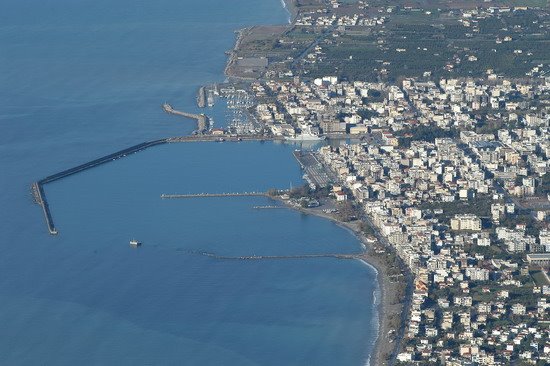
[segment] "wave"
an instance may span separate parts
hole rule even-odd
[[[291,13],[287,6],[287,4],[285,0],[281,0],[281,2],[283,9],[287,12],[288,16],[288,18],[287,20],[290,25],[291,21]]]
[[[380,317],[379,308],[381,300],[381,291],[380,286],[378,280],[379,275],[379,271],[372,265],[366,261],[361,259],[360,262],[374,270],[375,274],[375,281],[376,285],[373,291],[374,316],[372,320],[374,325],[375,325],[377,337],[372,342],[371,346],[376,346],[377,342],[381,335],[380,334],[381,329],[380,322]],[[366,358],[364,366],[371,366],[372,353],[377,351],[373,348]]]

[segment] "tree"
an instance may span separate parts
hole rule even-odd
[[[345,222],[348,222],[353,220],[356,219],[356,214],[355,209],[353,205],[350,201],[344,201],[346,202],[342,202],[337,205],[338,210],[337,215],[338,220]]]

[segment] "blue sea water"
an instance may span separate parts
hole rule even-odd
[[[264,197],[169,200],[159,198],[162,193],[183,193],[263,190],[301,184],[301,174],[291,154],[294,146],[274,143],[231,143],[173,144],[156,147],[45,186],[59,236],[48,236],[40,208],[32,203],[28,185],[37,179],[135,143],[167,136],[190,134],[192,122],[162,113],[160,106],[165,100],[182,110],[197,111],[194,94],[201,84],[223,80],[224,51],[233,47],[235,29],[256,24],[282,24],[288,17],[279,0],[156,0],[95,0],[3,1],[0,16],[0,308],[0,365],[97,365],[102,364],[207,365],[360,365],[367,359],[376,336],[375,271],[361,262],[330,259],[245,261],[218,260],[195,253],[205,251],[229,256],[334,253],[352,253],[361,250],[358,241],[347,231],[330,222],[288,210],[256,210],[252,206],[274,204]],[[128,247],[128,240],[134,236],[145,243],[138,251]],[[223,120],[223,113],[215,112],[215,120]]]

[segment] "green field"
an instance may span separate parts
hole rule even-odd
[[[474,26],[466,27],[458,22],[458,17],[453,17],[447,12],[434,12],[428,15],[423,12],[399,11],[389,16],[389,22],[381,27],[375,27],[369,35],[359,35],[344,32],[337,38],[332,37],[321,43],[325,55],[322,62],[304,66],[308,74],[313,77],[335,74],[348,80],[375,80],[379,78],[393,82],[403,77],[420,77],[429,70],[434,78],[471,76],[480,77],[486,74],[488,69],[507,77],[523,77],[536,65],[550,63],[550,41],[548,20],[544,13],[527,10],[479,20]],[[501,41],[510,36],[511,41]]]

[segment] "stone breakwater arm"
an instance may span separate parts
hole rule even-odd
[[[204,114],[196,114],[179,111],[175,109],[168,103],[164,103],[163,108],[165,112],[170,114],[182,116],[188,118],[197,120],[197,127],[199,131],[203,131],[209,128],[209,121],[208,117]]]

